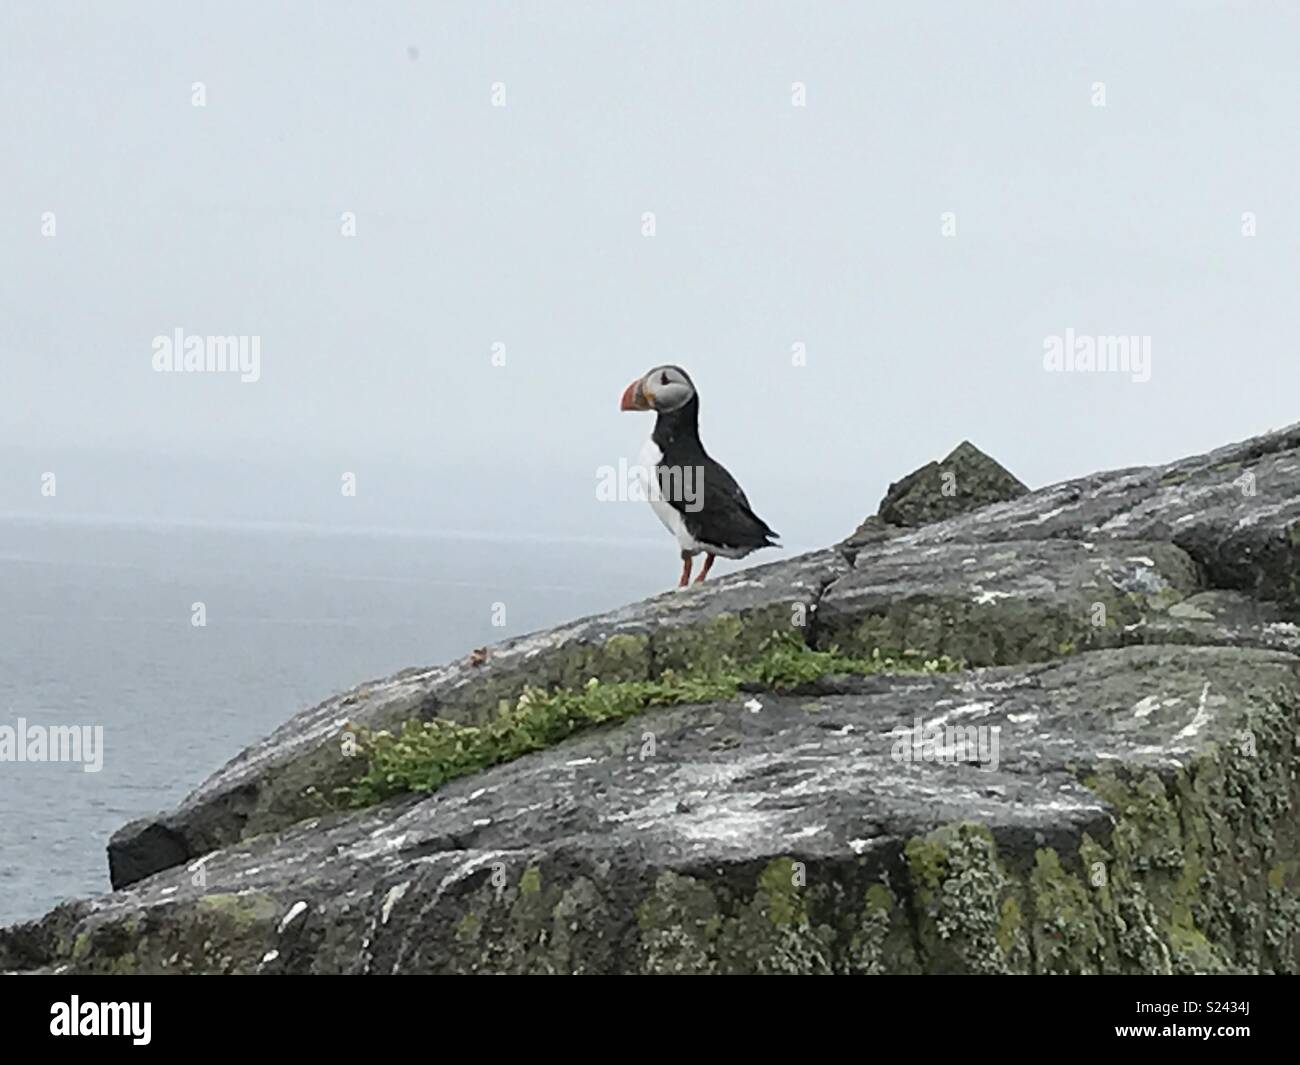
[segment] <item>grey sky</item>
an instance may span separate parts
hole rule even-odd
[[[527,509],[516,530],[662,536],[647,507],[595,507],[596,467],[636,456],[650,419],[617,412],[622,387],[654,363],[681,362],[700,386],[704,443],[743,483],[760,514],[797,546],[847,532],[895,478],[968,437],[1034,486],[1104,467],[1159,461],[1297,420],[1296,291],[1300,8],[1290,3],[489,4],[7,3],[0,10],[0,454],[0,510],[40,510],[39,473],[59,470],[62,510],[495,528]],[[151,341],[179,327],[191,333],[260,336],[261,380],[152,372]],[[1150,336],[1152,378],[1043,372],[1044,337],[1065,332]],[[338,502],[341,470],[358,473],[356,508]],[[807,107],[791,106],[791,82],[807,84]],[[207,107],[191,106],[192,82],[205,83]],[[57,236],[42,236],[42,212],[55,212]],[[351,211],[358,235],[340,236],[340,215]],[[807,366],[791,366],[793,343],[806,343]],[[1257,216],[1258,236],[1242,236],[1243,212]],[[505,83],[506,107],[492,107],[492,83]],[[956,236],[941,235],[943,212],[956,213]],[[506,366],[491,365],[492,343],[506,344]],[[656,235],[641,235],[645,211],[656,213]]]

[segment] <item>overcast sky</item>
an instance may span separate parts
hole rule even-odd
[[[40,510],[40,473],[58,471],[61,511],[330,520],[493,529],[527,507],[515,530],[661,535],[648,509],[594,507],[597,467],[636,456],[650,419],[616,410],[624,385],[659,362],[683,364],[701,389],[703,442],[744,484],[759,513],[796,545],[847,533],[894,479],[969,437],[1033,486],[1104,468],[1165,460],[1298,420],[1300,7],[1294,3],[518,3],[5,3],[0,31],[0,511]],[[154,337],[184,333],[258,337],[260,379],[154,371]],[[1148,337],[1150,375],[1045,371],[1045,343],[1064,334]],[[357,473],[359,510],[339,509],[341,472]]]

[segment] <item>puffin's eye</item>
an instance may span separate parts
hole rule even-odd
[[[661,373],[660,384],[664,386],[670,384],[669,379],[666,373]]]

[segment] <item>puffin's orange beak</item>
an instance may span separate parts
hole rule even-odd
[[[629,384],[622,395],[620,406],[620,411],[642,411],[650,409],[642,386],[643,380],[639,379]]]

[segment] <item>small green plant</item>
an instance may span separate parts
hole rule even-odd
[[[909,672],[947,672],[963,668],[964,664],[945,655],[927,659],[920,652],[906,651],[895,657],[885,656],[876,648],[870,657],[845,656],[835,645],[824,651],[813,650],[795,636],[775,633],[764,645],[761,654],[748,669],[746,678],[777,689],[792,687],[829,675],[842,674],[868,675],[878,673]]]
[[[771,689],[791,688],[831,674],[869,674],[887,672],[945,672],[962,668],[962,664],[946,656],[928,659],[908,652],[896,658],[882,656],[878,651],[868,658],[844,656],[836,649],[814,651],[795,635],[774,633],[751,663],[711,671],[665,672],[656,680],[603,683],[592,677],[582,689],[525,689],[514,704],[485,725],[477,726],[440,719],[407,722],[397,734],[358,730],[359,743],[368,760],[367,772],[341,795],[345,805],[363,807],[403,793],[435,791],[448,781],[553,745],[578,732],[603,724],[624,720],[651,707],[710,702],[735,697],[743,682],[754,682]]]

